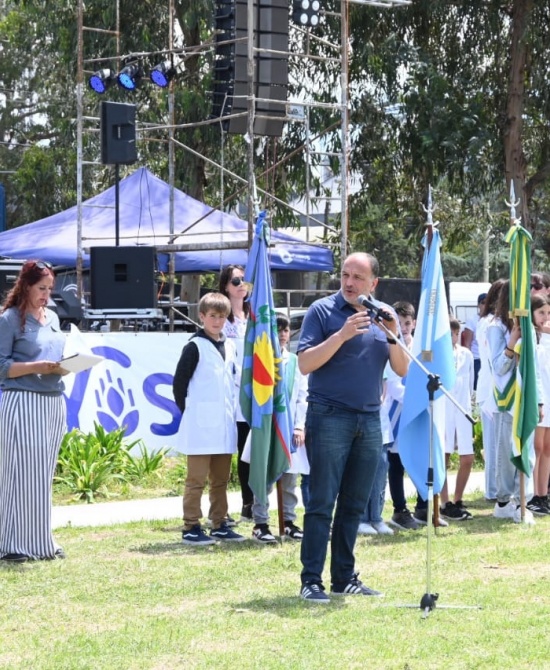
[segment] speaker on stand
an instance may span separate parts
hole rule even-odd
[[[101,158],[102,164],[115,164],[115,245],[119,246],[119,164],[132,164],[137,161],[136,134],[136,106],[132,104],[118,103],[107,101],[102,101],[100,114]]]

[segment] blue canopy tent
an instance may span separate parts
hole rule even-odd
[[[176,255],[176,271],[192,273],[216,271],[228,263],[245,265],[247,261],[248,226],[246,221],[222,212],[196,200],[179,190],[174,188],[174,245],[185,245]],[[119,246],[147,246],[160,247],[170,244],[170,186],[145,168],[141,168],[119,182]],[[77,256],[77,206],[26,225],[0,233],[0,255],[16,259],[40,258],[58,266],[75,267]],[[273,230],[269,255],[271,270],[318,271],[333,271],[333,256],[330,250],[322,246],[303,242],[290,235]],[[82,227],[83,267],[89,267],[89,254],[83,251],[96,246],[115,246],[115,186],[82,203]],[[167,271],[168,253],[158,253],[159,270]],[[227,248],[238,244],[242,244],[242,248]],[[192,249],[186,252],[185,244]]]

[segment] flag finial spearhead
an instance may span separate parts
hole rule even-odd
[[[511,225],[519,225],[521,221],[517,218],[516,211],[516,207],[520,204],[520,199],[516,199],[514,184],[514,180],[511,178],[510,185],[510,201],[505,201],[506,205],[510,208],[510,215]]]

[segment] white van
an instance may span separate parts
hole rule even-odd
[[[478,296],[483,293],[487,293],[491,285],[489,282],[449,282],[449,309],[451,314],[463,324],[471,317],[474,317],[477,313],[478,301]]]

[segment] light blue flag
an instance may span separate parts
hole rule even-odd
[[[245,273],[245,281],[253,284],[250,300],[250,312],[246,331],[240,393],[240,403],[243,415],[250,426],[250,438],[251,444],[249,485],[257,499],[263,504],[267,504],[267,488],[279,478],[290,467],[290,446],[292,434],[287,390],[284,382],[283,363],[277,331],[271,277],[268,258],[269,228],[264,210],[258,216],[254,238]]]
[[[423,239],[424,254],[422,269],[421,294],[412,352],[431,373],[439,376],[442,385],[448,390],[454,386],[456,377],[449,321],[449,316],[440,256],[441,241],[438,230],[433,228],[433,236],[429,248],[426,234]],[[405,469],[424,500],[428,497],[428,478],[430,430],[428,382],[428,376],[415,362],[411,361],[405,384],[405,390],[398,434],[398,451]],[[445,480],[445,397],[439,389],[434,396],[433,462],[434,476],[433,495],[440,492]]]

